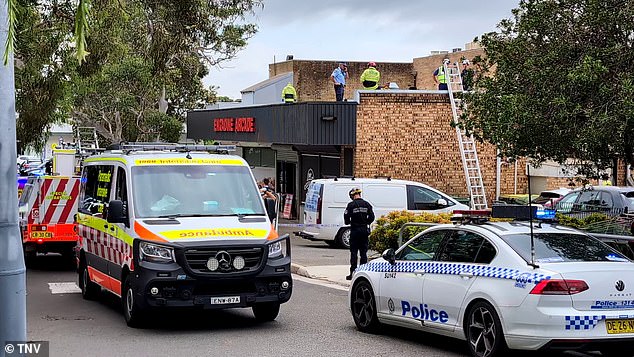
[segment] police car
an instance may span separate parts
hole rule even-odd
[[[382,257],[360,266],[354,274],[349,294],[349,305],[356,327],[362,332],[376,332],[381,324],[397,325],[466,340],[472,355],[480,357],[501,356],[509,349],[535,350],[552,348],[601,351],[604,356],[632,356],[634,352],[634,262],[595,238],[579,231],[552,223],[522,221],[492,222],[485,217],[490,211],[457,211],[455,223],[434,226],[417,235],[396,250],[387,249]]]

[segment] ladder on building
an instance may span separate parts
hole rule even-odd
[[[480,166],[477,153],[476,144],[473,135],[466,135],[460,127],[455,125],[467,186],[470,197],[470,204],[472,209],[487,209],[488,207]],[[461,94],[463,91],[463,86],[459,62],[452,64],[446,60],[443,65],[446,78],[454,123],[458,124],[466,105],[462,101]],[[460,98],[455,98],[457,93]]]

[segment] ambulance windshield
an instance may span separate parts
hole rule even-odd
[[[265,215],[265,211],[262,201],[248,167],[244,166],[202,165],[177,165],[171,166],[162,165],[158,166],[138,166],[132,168],[132,183],[135,215],[139,218],[164,217],[171,216],[220,216],[243,215]]]

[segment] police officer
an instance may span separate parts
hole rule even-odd
[[[350,274],[345,278],[350,281],[353,274],[357,267],[357,251],[359,251],[361,265],[367,263],[367,257],[369,230],[369,226],[375,219],[374,213],[371,204],[361,198],[361,190],[355,187],[349,191],[349,195],[352,200],[347,206],[344,215],[344,221],[346,225],[350,225],[350,250],[351,254],[350,259]]]
[[[433,78],[434,82],[438,85],[438,90],[448,90],[447,81],[447,77],[445,73],[444,68],[445,63],[449,64],[449,59],[445,58],[443,61],[441,66],[436,69],[433,73]]]

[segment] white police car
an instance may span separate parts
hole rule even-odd
[[[411,239],[397,250],[386,250],[382,257],[361,266],[355,272],[349,293],[349,304],[357,329],[366,332],[375,332],[381,323],[413,328],[467,340],[472,355],[480,357],[501,356],[508,349],[536,350],[549,348],[599,350],[605,356],[632,356],[634,352],[634,263],[599,240],[576,230],[554,224],[532,222],[519,221],[494,223],[482,218],[483,212],[464,212],[460,222],[431,227]]]

